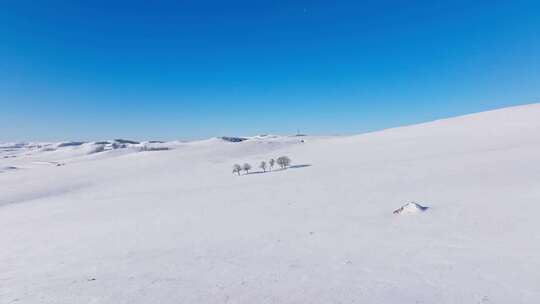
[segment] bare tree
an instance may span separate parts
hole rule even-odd
[[[264,172],[266,172],[267,164],[265,161],[262,161],[259,166],[262,170],[263,169]]]
[[[250,169],[251,169],[251,165],[247,163],[245,163],[242,168],[246,173],[247,174],[248,174]]]
[[[234,164],[233,167],[233,171],[231,172],[238,174],[239,176],[242,169],[242,167],[238,164]]]
[[[270,172],[275,164],[275,160],[273,158],[269,160],[269,164],[270,170]]]
[[[277,159],[277,164],[283,169],[287,168],[290,165],[291,161],[287,156],[282,156]]]

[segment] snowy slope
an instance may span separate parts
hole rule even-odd
[[[142,144],[90,154],[92,143],[57,148],[49,152],[40,144],[3,144],[0,151],[0,303],[540,303],[540,131],[540,104],[532,104],[355,136],[341,137],[298,137],[258,136],[236,144],[216,138],[203,141],[163,143],[167,151],[141,151]],[[287,154],[293,161],[292,169],[239,176],[231,174],[232,164],[249,162],[255,167],[262,160]],[[412,201],[428,207],[424,212],[393,214],[394,210]]]

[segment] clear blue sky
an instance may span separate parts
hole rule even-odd
[[[540,1],[204,1],[19,1],[0,2],[0,141],[126,138],[143,139],[189,139],[223,135],[251,135],[261,133],[291,134],[298,130],[310,134],[351,134],[501,107],[540,101]]]

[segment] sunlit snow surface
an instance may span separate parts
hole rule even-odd
[[[258,136],[237,143],[217,138],[197,142],[135,143],[113,144],[113,140],[94,143],[9,143],[0,145],[0,303],[366,303],[540,303],[540,105],[533,104],[349,137],[308,137]],[[287,154],[293,161],[291,169],[257,173],[260,161]],[[407,202],[417,202],[430,208],[412,216],[397,215],[392,212]],[[252,174],[237,176],[232,174],[232,164],[250,162]]]

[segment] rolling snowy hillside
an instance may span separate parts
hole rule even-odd
[[[260,136],[237,142],[217,138],[196,142],[134,143],[111,140],[95,143],[13,143],[0,145],[0,303],[368,303],[540,303],[540,104],[532,104],[355,136],[337,137],[296,137]],[[290,169],[257,173],[259,161],[287,155],[294,161]],[[254,166],[253,174],[238,176],[231,174],[232,164],[247,162]],[[422,212],[392,212],[411,201],[430,208]]]

